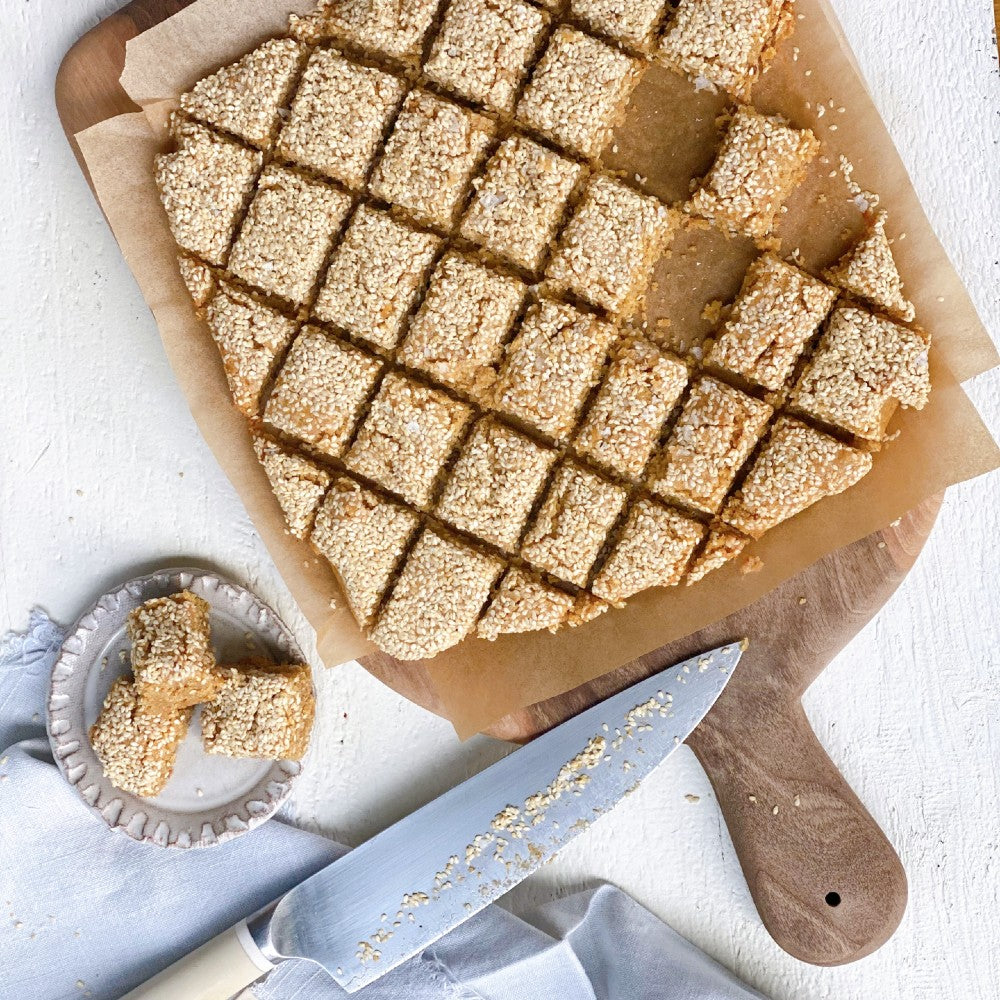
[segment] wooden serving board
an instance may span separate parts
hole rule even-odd
[[[900,921],[907,898],[906,876],[890,844],[819,744],[800,705],[803,692],[829,662],[879,610],[911,568],[934,523],[942,498],[932,498],[890,527],[830,555],[746,609],[565,694],[507,717],[492,729],[493,736],[523,742],[642,677],[701,650],[746,636],[752,642],[728,689],[689,741],[713,784],[760,916],[777,943],[794,956],[817,965],[836,965],[863,957],[886,941]],[[192,0],[134,0],[84,35],[66,55],[56,79],[56,103],[65,130],[79,160],[74,134],[113,115],[137,110],[119,85],[127,41],[188,5]],[[401,694],[433,711],[439,708],[425,671],[417,664],[404,664],[383,656],[371,656],[363,666]]]

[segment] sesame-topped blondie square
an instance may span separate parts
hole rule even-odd
[[[515,634],[544,629],[554,632],[569,620],[577,598],[567,592],[553,587],[518,567],[511,567],[504,576],[487,610],[477,624],[476,633],[478,637],[493,641],[503,634]]]
[[[666,0],[571,0],[569,10],[570,16],[584,23],[593,32],[644,52],[649,51],[653,44],[655,31],[666,5]]]
[[[371,638],[383,650],[401,659],[414,660],[430,656],[458,642],[473,631],[480,613],[504,567],[500,558],[482,553],[461,542],[446,537],[434,530],[426,527],[413,548],[372,632]]]
[[[358,209],[332,259],[325,280],[314,307],[315,316],[381,348],[392,349],[399,338],[406,315],[415,304],[426,275],[440,246],[440,238],[432,234],[417,231],[395,220],[386,212],[362,205]]]
[[[306,326],[293,344],[278,375],[264,412],[264,419],[282,433],[307,443],[324,455],[335,458],[341,456],[358,420],[360,411],[373,389],[383,366],[380,362],[352,345],[341,342],[314,326]]]
[[[420,522],[417,514],[364,488],[352,479],[341,477],[335,481],[317,512],[311,536],[312,545],[331,563],[352,613],[363,627],[376,609],[405,550]]]
[[[221,688],[223,678],[217,667],[211,644],[211,632],[208,602],[189,591],[185,590],[168,596],[150,599],[129,613],[126,629],[132,644],[131,660],[137,692],[143,701],[159,710],[187,708],[210,698]]]
[[[799,421],[783,416],[777,422],[739,490],[727,503],[721,515],[726,522],[753,538],[758,538],[767,531],[825,497],[838,494],[857,483],[872,467],[872,454],[849,446]]]
[[[416,506],[426,506],[432,499],[436,482],[446,462],[458,443],[471,415],[471,408],[438,390],[425,387],[396,372],[386,377],[345,460],[348,468],[376,482]]]
[[[877,441],[882,438],[889,421],[899,405],[921,409],[929,398],[930,384],[928,357],[929,341],[925,334],[852,306],[840,306],[833,313],[817,348],[793,392],[792,403],[798,409],[821,421],[843,429],[860,438]]]
[[[751,87],[766,70],[774,56],[777,43],[791,31],[793,19],[792,0],[681,0],[660,44],[659,56],[670,68],[694,78],[700,78],[725,90],[739,100],[749,100]]]
[[[648,487],[658,495],[709,513],[717,511],[739,470],[760,438],[773,411],[771,407],[738,390],[710,378],[701,378],[696,382],[663,450],[652,461],[648,476]]]
[[[449,253],[438,263],[420,308],[412,320],[398,356],[399,361],[480,401],[485,400],[495,383],[504,344],[513,327],[525,296],[525,286],[519,279],[498,272],[456,253]]]
[[[448,229],[453,225],[463,204],[473,175],[479,168],[492,139],[494,127],[490,120],[425,91],[413,90],[406,98],[370,183],[370,192],[375,198],[399,206],[420,224]]]
[[[658,441],[665,421],[679,400],[688,381],[688,369],[683,363],[667,355],[654,345],[638,337],[630,337],[618,347],[604,380],[575,441],[576,449],[600,465],[610,468],[623,477],[634,478],[640,475]]]
[[[757,239],[769,236],[783,204],[802,180],[809,164],[818,153],[819,143],[811,131],[795,129],[779,118],[766,116],[748,106],[740,106],[731,120],[713,166],[686,206],[688,211],[712,221],[725,231]]]
[[[695,548],[704,535],[705,527],[698,522],[651,500],[643,499],[634,504],[608,558],[594,580],[592,592],[612,604],[621,605],[628,598],[648,588],[672,586],[679,583]]]
[[[257,191],[229,260],[229,268],[235,276],[269,293],[298,304],[305,302],[311,295],[333,242],[350,208],[351,200],[347,194],[323,182],[310,179],[279,166],[266,167],[260,179]]]
[[[354,63],[333,49],[319,49],[310,56],[285,124],[279,135],[277,149],[281,156],[301,166],[333,178],[352,190],[361,190],[390,123],[406,91],[405,81],[383,71]]]
[[[178,749],[186,736],[193,709],[152,706],[139,696],[133,681],[127,677],[119,677],[113,683],[103,703],[98,719],[89,731],[89,739],[106,777],[115,788],[143,797],[157,796],[167,784],[172,774]]]
[[[527,271],[537,271],[561,221],[566,203],[582,171],[582,167],[521,136],[515,135],[505,140],[487,163],[483,177],[473,184],[476,190],[461,226],[461,235]]]
[[[625,489],[572,462],[565,462],[558,470],[549,488],[544,501],[524,540],[521,555],[531,564],[577,586],[585,586],[591,569],[607,536],[622,510],[627,496]]]
[[[259,660],[250,660],[225,667],[226,682],[215,698],[203,706],[201,717],[202,740],[206,753],[238,758],[256,758],[268,760],[301,760],[307,749],[315,714],[315,703],[309,666],[305,664],[274,664]]]
[[[546,276],[557,293],[569,292],[612,314],[630,314],[645,291],[654,265],[663,253],[678,221],[677,215],[652,196],[644,195],[609,177],[598,174],[590,179],[580,203],[560,237],[559,245],[546,270]]]
[[[289,34],[309,45],[331,40],[342,40],[368,53],[385,56],[408,65],[415,65],[419,60],[424,40],[437,12],[440,0],[325,0],[313,11],[303,16],[292,15],[289,20]]]
[[[237,61],[204,78],[180,98],[180,108],[191,116],[241,138],[252,145],[265,149],[270,147],[281,120],[281,113],[290,96],[306,53],[306,48],[294,39],[274,37]]]
[[[783,387],[799,356],[828,313],[836,297],[836,290],[801,270],[768,253],[757,259],[748,270],[730,316],[715,339],[706,359],[708,366],[730,372],[766,389],[776,391]]]
[[[278,358],[291,341],[297,329],[295,320],[258,301],[252,296],[224,281],[209,303],[206,315],[207,324],[220,353],[233,399],[239,410],[252,420],[258,416],[261,393],[275,366]]]
[[[175,117],[171,121],[171,134],[177,143],[177,151],[160,154],[155,158],[156,181],[173,236],[180,247],[215,265],[223,265],[228,257],[231,240],[253,191],[253,187],[262,164],[262,154],[220,136],[204,126]]]
[[[264,469],[286,521],[290,533],[301,540],[307,536],[315,514],[331,481],[330,473],[306,457],[281,445],[275,441],[261,434],[254,434],[253,440],[256,454]]]
[[[574,429],[579,412],[589,391],[598,382],[606,355],[616,336],[615,326],[567,304],[544,300],[529,309],[517,335],[508,347],[494,395],[494,405],[557,440],[565,439]]]
[[[526,74],[528,63],[535,53],[548,20],[547,15],[532,5],[518,0],[452,0],[445,13],[442,24],[424,68],[425,75],[440,86],[462,98],[496,112],[505,113],[512,111],[518,89]]]
[[[477,424],[464,446],[437,507],[437,515],[457,528],[500,548],[513,552],[532,506],[557,456],[554,450],[542,447],[523,435],[489,418],[483,418]]]
[[[516,116],[518,120],[563,148],[580,156],[592,158],[599,154],[614,127],[619,123],[630,95],[640,78],[643,66],[642,61],[573,28],[562,26],[555,30],[517,105]]]

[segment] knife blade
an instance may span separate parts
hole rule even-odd
[[[220,986],[235,992],[284,959],[307,958],[321,964],[348,993],[354,993],[421,951],[518,884],[607,812],[687,738],[721,694],[745,646],[736,642],[691,658],[635,684],[556,727],[421,808],[298,885],[275,902],[162,974],[128,998],[216,1000]],[[232,970],[223,981],[202,991],[205,970],[223,965]]]

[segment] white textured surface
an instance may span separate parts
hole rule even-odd
[[[995,997],[1000,974],[998,779],[1000,670],[996,623],[1000,620],[1000,516],[996,475],[950,490],[938,525],[914,572],[883,612],[829,668],[806,697],[809,714],[825,746],[896,845],[911,879],[910,907],[893,941],[868,959],[841,969],[814,969],[790,959],[772,943],[757,919],[706,778],[686,751],[660,770],[641,790],[512,898],[516,908],[598,877],[616,882],[754,985],[777,998]],[[34,602],[64,622],[115,581],[169,562],[208,563],[257,590],[292,624],[307,648],[311,639],[237,499],[200,438],[166,362],[156,330],[63,139],[51,96],[58,61],[75,37],[120,5],[114,0],[5,0],[0,17],[0,218],[0,329],[0,631],[23,626]],[[1000,87],[989,0],[836,1],[868,81],[935,225],[995,337],[1000,337],[1000,154]],[[402,702],[353,665],[320,675],[322,714],[296,805],[302,822],[355,843],[501,754],[502,746],[482,738],[459,746],[447,725]],[[968,387],[994,432],[1000,434],[1000,377],[993,372]]]

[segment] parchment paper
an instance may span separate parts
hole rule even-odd
[[[445,710],[463,738],[523,706],[556,695],[749,604],[818,558],[879,529],[943,488],[1000,466],[1000,453],[959,383],[998,364],[997,352],[929,224],[826,0],[798,0],[798,26],[753,97],[756,106],[812,128],[823,143],[822,155],[790,203],[779,229],[783,254],[798,249],[801,263],[813,270],[833,262],[862,228],[861,209],[839,166],[842,153],[853,163],[855,184],[879,193],[902,276],[920,322],[934,337],[930,358],[934,392],[924,411],[901,411],[890,428],[901,432],[877,457],[872,474],[847,493],[823,502],[769,533],[751,548],[765,563],[762,572],[742,576],[732,564],[695,586],[650,591],[578,630],[507,637],[492,644],[470,639],[426,664]],[[310,8],[304,0],[198,0],[192,6],[129,42],[122,85],[143,111],[106,120],[77,136],[100,203],[158,324],[168,356],[202,433],[240,495],[285,580],[317,634],[319,654],[329,667],[363,655],[373,649],[355,625],[329,568],[306,544],[291,538],[251,446],[244,420],[230,403],[224,373],[211,337],[195,316],[175,263],[175,249],[153,180],[153,156],[164,146],[164,121],[177,96],[202,76],[282,29],[287,13]],[[723,96],[696,90],[680,78],[656,67],[647,73],[604,160],[609,167],[635,174],[648,189],[672,202],[687,196],[689,180],[707,170],[719,139],[715,118],[724,105]],[[708,302],[732,300],[754,249],[748,243],[695,227],[679,239],[671,256],[660,264],[648,303],[649,331],[668,346],[683,348],[699,341],[713,326],[700,315]]]

